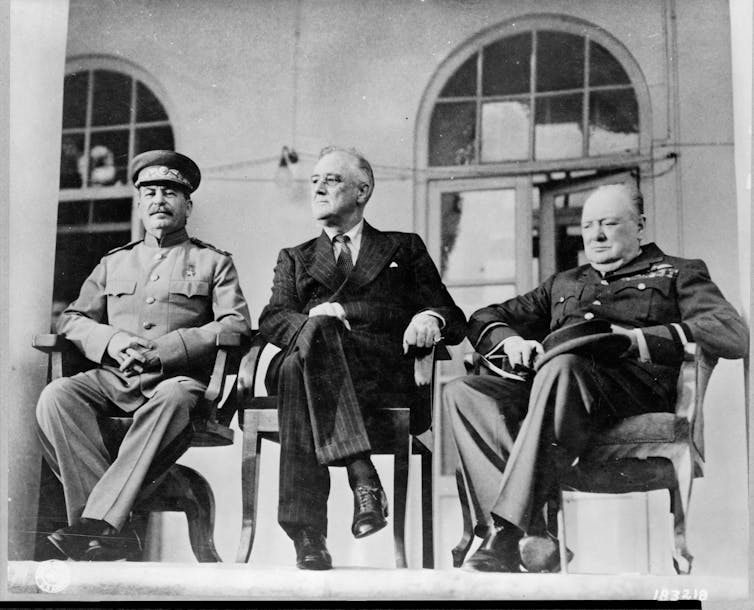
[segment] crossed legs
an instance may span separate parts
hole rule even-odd
[[[634,414],[667,408],[665,402],[658,398],[650,381],[641,376],[641,372],[629,366],[607,368],[591,359],[570,354],[564,354],[552,359],[537,373],[531,385],[490,376],[461,378],[445,387],[445,402],[464,471],[472,493],[478,520],[489,523],[492,537],[506,529],[509,533],[487,545],[489,552],[481,569],[516,571],[519,563],[515,541],[522,533],[531,531],[540,518],[542,508],[556,481],[556,465],[565,461],[569,463],[583,452],[593,434],[611,421]],[[494,555],[495,561],[486,561]]]

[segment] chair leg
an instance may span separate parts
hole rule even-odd
[[[558,536],[559,550],[561,569],[561,573],[568,574],[568,552],[566,542],[566,531],[564,515],[564,500],[562,490],[559,490],[559,504],[557,514],[557,520]]]
[[[259,482],[259,459],[261,440],[258,435],[259,421],[259,414],[251,410],[246,410],[244,414],[244,422],[242,456],[242,525],[236,561],[242,563],[248,562],[251,553],[255,532],[257,504],[257,493]]]
[[[407,568],[405,544],[405,529],[406,507],[409,467],[409,459],[411,438],[409,434],[409,410],[397,414],[396,429],[396,448],[394,456],[394,513],[393,517],[394,529],[394,539],[396,563],[397,568]]]
[[[674,540],[673,563],[677,574],[687,574],[691,572],[693,557],[688,550],[686,538],[685,519],[689,508],[693,478],[693,467],[690,453],[686,451],[673,462],[677,483],[676,489],[670,491],[670,505],[674,520]]]
[[[674,539],[673,564],[675,569],[678,574],[689,574],[692,568],[693,558],[687,547],[685,523],[685,518],[684,503],[682,500],[682,490],[678,488],[670,491],[670,508],[673,515],[674,525]]]
[[[469,493],[462,469],[460,466],[456,469],[455,478],[461,507],[463,523],[463,530],[461,539],[455,547],[451,551],[453,559],[453,567],[460,568],[472,544],[474,536],[470,507]]]
[[[199,562],[221,562],[222,560],[216,550],[213,537],[215,509],[214,496],[210,486],[204,477],[192,469],[179,465],[175,465],[175,475],[187,489],[186,497],[184,508],[188,523],[189,538],[193,552]]]
[[[434,569],[433,508],[433,492],[432,469],[432,454],[426,453],[421,453],[422,471],[422,528],[423,536],[422,541],[423,551],[422,555],[423,561],[423,568],[428,569]]]

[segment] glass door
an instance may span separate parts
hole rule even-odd
[[[499,302],[530,289],[532,284],[532,240],[531,182],[528,177],[507,177],[432,181],[428,188],[427,240],[428,248],[451,295],[467,317],[480,307]],[[449,550],[459,541],[461,533],[461,518],[455,479],[455,471],[458,461],[456,450],[442,406],[442,389],[446,383],[466,373],[464,360],[474,350],[466,340],[460,346],[451,348],[452,360],[439,363],[435,385],[433,431],[436,445],[433,454],[435,525],[435,548],[443,551],[436,553],[436,568],[451,567]]]

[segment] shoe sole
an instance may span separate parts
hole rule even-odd
[[[55,538],[53,534],[47,535],[47,540],[52,544],[64,555],[68,558],[74,560],[79,560],[76,558],[71,556]]]

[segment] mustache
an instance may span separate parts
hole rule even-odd
[[[173,211],[169,208],[161,206],[155,206],[157,207],[150,208],[148,212],[150,216],[151,215],[154,215],[160,213],[173,216]]]

